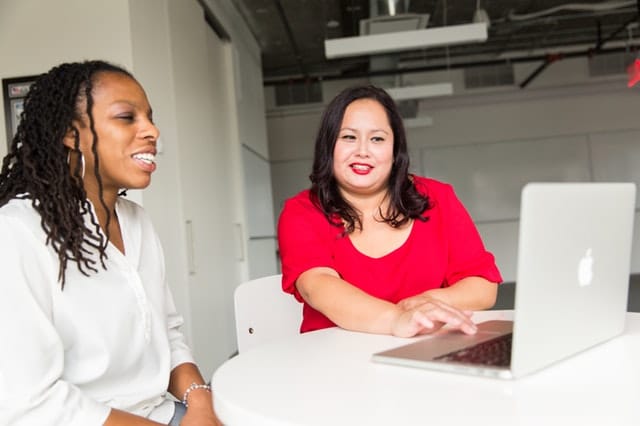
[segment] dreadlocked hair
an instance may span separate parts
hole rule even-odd
[[[98,265],[105,269],[106,249],[109,239],[110,213],[103,198],[103,188],[97,151],[98,138],[92,113],[93,99],[92,90],[98,74],[104,72],[120,73],[133,78],[126,70],[103,61],[87,61],[60,65],[39,76],[31,86],[24,102],[24,107],[17,130],[0,170],[0,208],[13,199],[30,199],[33,207],[40,215],[42,228],[47,236],[46,241],[57,253],[59,261],[58,280],[64,290],[67,266],[69,261],[75,262],[79,271],[86,276],[98,272]],[[95,160],[94,171],[97,178],[100,202],[108,214],[104,236],[83,186],[82,168],[79,160],[70,172],[68,161],[71,150],[62,143],[69,130],[73,133],[75,141],[73,151],[79,154],[79,133],[73,122],[81,117],[80,105],[85,105],[91,133],[93,137],[92,150]],[[88,213],[90,226],[86,224],[84,218]],[[90,256],[97,250],[98,260]]]

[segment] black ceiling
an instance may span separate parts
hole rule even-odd
[[[469,66],[506,61],[507,56],[512,61],[537,59],[549,62],[565,55],[582,55],[621,49],[635,50],[640,32],[638,28],[638,13],[640,1],[619,1],[583,0],[575,2],[554,0],[394,0],[391,5],[385,0],[233,0],[259,43],[262,51],[262,64],[265,85],[320,78],[343,78],[396,72],[400,67],[404,70],[419,70]],[[403,52],[384,55],[392,65],[388,69],[372,68],[370,56],[326,60],[324,52],[324,39],[359,35],[360,20],[372,17],[389,15],[389,6],[397,8],[396,13],[429,14],[428,27],[435,27],[471,23],[478,5],[485,10],[490,19],[489,36],[487,42]]]

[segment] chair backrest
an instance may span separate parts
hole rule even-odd
[[[282,337],[298,334],[302,317],[302,305],[292,295],[284,293],[281,286],[282,275],[274,275],[256,279],[240,284],[236,289],[234,293],[235,316],[238,352],[241,353],[259,344]]]

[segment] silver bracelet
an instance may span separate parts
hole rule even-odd
[[[186,389],[183,395],[182,402],[185,406],[186,407],[188,407],[188,404],[187,399],[190,393],[195,390],[199,389],[203,389],[209,391],[207,392],[211,392],[211,388],[210,385],[206,384],[198,384],[194,382]]]

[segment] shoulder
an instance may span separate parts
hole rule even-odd
[[[312,200],[313,196],[309,190],[305,190],[286,200],[278,220],[278,228],[280,234],[285,231],[300,232],[300,230],[317,232],[332,227],[322,211]]]
[[[7,217],[20,217],[39,216],[33,207],[31,199],[22,199],[14,198],[9,201],[4,205],[0,209],[0,216]]]
[[[51,259],[57,259],[57,256],[47,241],[47,236],[42,227],[40,214],[33,208],[31,199],[14,199],[0,208],[0,257],[5,262],[12,262],[9,258],[17,262],[28,261],[41,265],[37,268],[45,268],[45,263],[51,265],[47,259],[51,255]],[[31,271],[34,275],[36,271]]]
[[[320,209],[313,203],[311,191],[307,189],[302,191],[285,201],[282,214],[290,214],[310,216],[314,216],[318,215],[324,218],[324,216]]]
[[[430,197],[432,200],[450,196],[454,191],[452,185],[448,183],[425,177],[416,175],[411,175],[415,187],[420,194]]]
[[[308,189],[304,189],[306,190],[301,191],[295,195],[289,198],[285,202],[285,206],[307,208],[314,205],[311,199],[311,191]]]
[[[28,199],[13,199],[0,208],[0,223],[15,232],[24,231],[28,231],[39,239],[43,234],[41,223],[41,218],[38,212],[32,207],[32,200]]]

